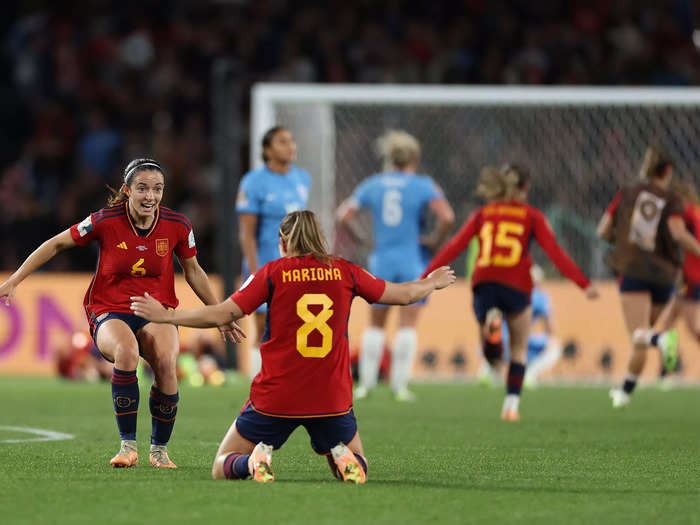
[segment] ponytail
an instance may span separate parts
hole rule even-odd
[[[641,180],[649,180],[653,178],[662,178],[667,168],[672,166],[671,160],[657,148],[653,146],[649,146],[646,150],[639,174]]]
[[[279,237],[286,245],[286,252],[301,256],[306,255],[312,255],[317,259],[325,264],[330,264],[331,255],[329,254],[324,236],[317,218],[313,212],[306,210],[288,213],[283,219],[279,228]]]
[[[119,190],[115,190],[115,189],[108,185],[107,184],[107,188],[110,193],[107,202],[107,206],[112,207],[110,206],[115,206],[127,200],[128,200],[128,196],[124,189],[124,185],[121,186]]]
[[[506,164],[500,169],[490,166],[486,166],[481,170],[478,184],[475,192],[478,196],[483,197],[486,201],[509,200],[515,197],[529,182],[529,173],[519,166]]]

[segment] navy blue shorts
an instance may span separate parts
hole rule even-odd
[[[686,284],[684,289],[683,298],[690,301],[700,301],[700,285],[694,284]]]
[[[651,294],[652,302],[654,304],[665,304],[669,302],[674,292],[675,288],[673,285],[661,285],[642,280],[624,276],[622,276],[620,280],[619,287],[620,292],[647,292]]]
[[[135,335],[137,331],[150,322],[143,318],[133,314],[112,312],[112,313],[101,314],[95,318],[95,320],[89,323],[90,327],[90,332],[97,348],[97,334],[101,324],[111,319],[118,319],[126,323]],[[107,357],[103,354],[101,355],[107,359]]]
[[[480,323],[485,321],[488,310],[495,307],[505,314],[513,314],[521,312],[527,308],[530,304],[530,296],[523,292],[514,288],[499,283],[485,282],[476,285],[473,289],[473,306],[476,318]]]
[[[357,432],[357,425],[353,410],[343,415],[335,416],[308,418],[289,418],[269,416],[255,411],[248,400],[235,422],[238,433],[245,439],[254,444],[261,442],[271,445],[276,449],[280,449],[295,429],[299,426],[303,426],[309,435],[312,449],[318,454],[327,455],[334,446],[341,442],[347,444],[354,438]]]

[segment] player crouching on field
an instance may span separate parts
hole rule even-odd
[[[365,483],[367,464],[352,407],[352,381],[347,333],[351,302],[357,294],[371,303],[410,304],[422,299],[434,290],[443,288],[455,282],[454,272],[447,267],[439,268],[424,279],[400,284],[383,281],[358,266],[328,254],[325,240],[316,217],[311,211],[297,211],[286,215],[279,228],[279,248],[282,258],[266,264],[250,277],[236,293],[218,305],[180,311],[168,311],[149,296],[133,297],[132,309],[138,315],[155,322],[203,328],[223,325],[253,312],[263,303],[268,303],[266,331],[261,344],[262,367],[251,385],[250,396],[219,446],[212,469],[213,479],[243,479],[249,476],[260,483],[274,481],[274,475],[270,465],[272,450],[280,448],[299,425],[304,426],[311,439],[311,446],[316,453],[326,456],[332,472],[338,478],[348,482]]]

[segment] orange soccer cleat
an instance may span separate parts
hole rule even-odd
[[[502,342],[503,335],[502,334],[502,329],[503,313],[497,308],[492,308],[487,311],[484,329],[484,337],[487,342],[496,345]]]
[[[511,409],[505,409],[501,414],[501,418],[503,421],[516,422],[520,421],[520,416],[518,411]]]
[[[340,443],[331,449],[331,454],[341,476],[343,481],[358,484],[363,484],[366,480],[366,474],[363,468],[353,452],[343,443]]]
[[[136,447],[136,442],[131,440],[122,440],[119,452],[110,461],[110,466],[117,468],[127,468],[135,466],[138,464],[138,455]]]
[[[274,482],[274,473],[271,467],[271,462],[273,446],[264,444],[263,442],[259,442],[255,447],[251,453],[248,462],[248,468],[253,480],[262,483]]]
[[[168,455],[166,446],[152,445],[151,446],[149,457],[150,462],[153,467],[157,468],[161,468],[176,469],[178,468],[170,459]]]

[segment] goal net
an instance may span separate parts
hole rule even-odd
[[[355,262],[364,263],[367,249],[353,246],[334,229],[333,216],[338,204],[368,175],[381,171],[382,162],[375,149],[376,138],[388,129],[404,129],[418,138],[422,147],[421,172],[431,175],[444,190],[457,215],[459,225],[479,203],[473,193],[481,166],[520,163],[529,169],[532,177],[531,203],[545,212],[562,244],[589,276],[598,277],[610,276],[603,262],[603,245],[595,239],[595,224],[619,186],[635,181],[645,148],[653,142],[675,160],[676,172],[695,181],[700,151],[700,90],[684,89],[473,87],[259,84],[254,87],[251,127],[251,166],[260,164],[260,139],[266,129],[277,123],[291,128],[299,145],[298,164],[307,169],[313,178],[310,208],[317,212],[337,251]],[[548,277],[558,275],[536,248],[534,258],[544,265]],[[369,220],[360,223],[369,230]],[[458,262],[455,266],[459,271],[464,266]]]

